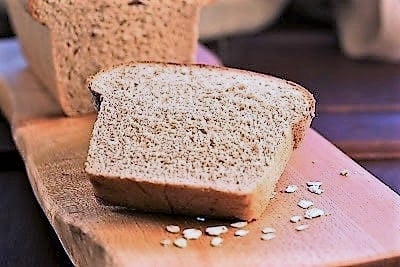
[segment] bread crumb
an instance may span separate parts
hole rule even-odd
[[[230,224],[231,227],[236,228],[242,228],[248,225],[248,222],[246,221],[239,221],[241,222],[237,222]]]
[[[345,176],[345,177],[349,176],[349,171],[347,169],[343,169],[340,173],[341,176]]]
[[[170,246],[172,243],[173,242],[169,239],[163,239],[165,240],[161,240],[160,243],[162,246],[167,247],[165,246]]]
[[[216,237],[212,238],[210,244],[212,245],[210,246],[216,247],[221,246],[223,242],[223,239],[220,237]]]
[[[176,225],[168,225],[167,227],[166,225],[166,230],[171,233],[179,233],[180,231],[180,227]]]
[[[299,188],[295,185],[288,185],[286,189],[285,190],[286,193],[293,193],[297,191],[298,189]]]
[[[270,227],[265,227],[261,230],[263,234],[275,233],[276,231],[274,228]]]
[[[196,217],[196,220],[201,222],[205,222],[207,220],[203,217]]]
[[[310,225],[304,224],[302,225],[300,225],[295,228],[297,231],[302,231],[310,227],[308,226]]]
[[[274,239],[276,236],[276,234],[274,233],[265,233],[267,234],[262,234],[261,236],[261,240],[265,241]]]
[[[304,209],[308,209],[310,207],[314,205],[313,202],[308,200],[303,199],[299,201],[297,205],[302,208]]]
[[[202,235],[202,231],[198,229],[190,228],[192,229],[187,229],[183,230],[183,237],[188,240],[194,240],[199,239]]]
[[[222,234],[227,232],[228,230],[229,229],[225,226],[214,226],[212,227],[207,227],[206,229],[206,233],[211,236],[218,236]]]
[[[290,219],[290,222],[295,223],[299,222],[301,220],[301,216],[297,215],[294,215],[296,216],[292,216]]]
[[[249,230],[242,229],[238,229],[240,230],[235,231],[234,235],[240,237],[246,236],[249,232]]]
[[[182,237],[177,239],[173,242],[176,247],[181,248],[186,248],[187,246],[187,240],[184,238]]]
[[[307,210],[306,211],[304,216],[306,219],[310,219],[322,216],[325,214],[323,210],[316,208],[312,208]]]

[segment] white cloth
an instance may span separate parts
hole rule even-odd
[[[363,57],[377,58],[392,61],[400,61],[400,0],[343,0],[339,1],[334,1],[336,20],[341,47],[348,56],[355,58],[365,58]]]
[[[391,61],[400,61],[400,0],[331,0],[331,3],[334,8],[334,12],[340,44],[345,54],[353,58],[374,58]],[[271,24],[278,18],[284,7],[288,4],[288,0],[217,0],[215,4],[207,7],[203,9],[200,24],[200,35],[202,39],[216,38],[221,36],[254,31]],[[313,2],[308,1],[309,4]]]

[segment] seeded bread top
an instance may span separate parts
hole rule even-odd
[[[291,142],[295,145],[296,138],[295,125],[304,120],[311,119],[314,114],[314,101],[311,94],[302,87],[283,80],[265,75],[242,71],[214,67],[148,63],[122,65],[99,73],[92,78],[89,84],[90,89],[101,96],[102,100],[98,117],[95,125],[88,155],[86,172],[96,175],[144,180],[156,183],[181,184],[245,193],[254,188],[259,180],[270,168],[274,168],[274,163],[280,156],[276,154],[283,142]]]

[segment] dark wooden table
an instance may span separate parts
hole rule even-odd
[[[72,266],[48,221],[44,215],[33,194],[25,171],[23,163],[13,143],[8,125],[4,118],[0,115],[0,237],[0,266]]]
[[[400,193],[400,66],[395,64],[353,61],[344,57],[336,46],[335,38],[329,32],[269,32],[258,35],[230,38],[206,44],[220,56],[225,65],[268,73],[292,80],[304,85],[314,92],[318,101],[318,115],[314,122],[313,127],[353,157],[362,165],[373,173],[394,190]],[[23,164],[13,144],[8,126],[4,118],[0,116],[0,249],[0,266],[70,266],[71,264],[35,199],[26,176]]]

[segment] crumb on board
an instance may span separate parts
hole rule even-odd
[[[201,222],[205,222],[207,220],[203,217],[196,217],[196,220]]]
[[[310,225],[304,224],[302,225],[300,225],[295,228],[297,231],[302,231],[310,227],[308,226]]]
[[[160,244],[165,247],[168,246],[170,246],[172,243],[173,242],[169,239],[164,239],[160,241]]]
[[[238,221],[240,222],[231,223],[230,226],[234,228],[242,228],[248,225],[248,222],[246,221]]]
[[[186,248],[187,246],[187,240],[185,238],[181,237],[177,239],[173,242],[176,247],[181,248]]]
[[[227,232],[228,230],[229,229],[225,226],[213,226],[211,227],[207,227],[206,229],[206,233],[211,236],[218,236],[222,234]]]
[[[288,185],[285,190],[284,192],[289,193],[293,193],[297,191],[298,189],[299,188],[295,185]]]
[[[198,229],[190,228],[191,229],[187,229],[183,230],[183,237],[188,240],[194,240],[199,239],[202,235],[202,231]]]
[[[167,225],[166,228],[167,231],[171,233],[179,233],[180,231],[180,227],[176,225]]]
[[[262,234],[261,236],[261,240],[265,241],[274,239],[276,236],[276,234],[274,233],[265,233],[267,234]]]
[[[312,201],[304,199],[301,199],[298,203],[297,205],[302,208],[304,209],[308,209],[310,207],[314,205],[314,203]]]
[[[347,175],[348,177],[350,173],[349,172],[347,169],[344,169],[340,171],[340,175],[343,176],[347,177]]]
[[[263,234],[274,233],[277,231],[273,228],[271,227],[264,227],[261,231]]]
[[[298,215],[295,215],[290,218],[290,222],[295,223],[296,223],[300,221],[302,217]]]
[[[249,232],[249,230],[244,229],[240,229],[236,231],[235,230],[234,236],[241,237],[242,237],[246,236]]]
[[[311,219],[322,216],[326,213],[321,209],[315,208],[310,208],[312,209],[307,209],[304,216],[307,219]]]
[[[220,237],[215,237],[211,239],[210,244],[211,246],[216,247],[221,246],[223,242],[223,239]]]

